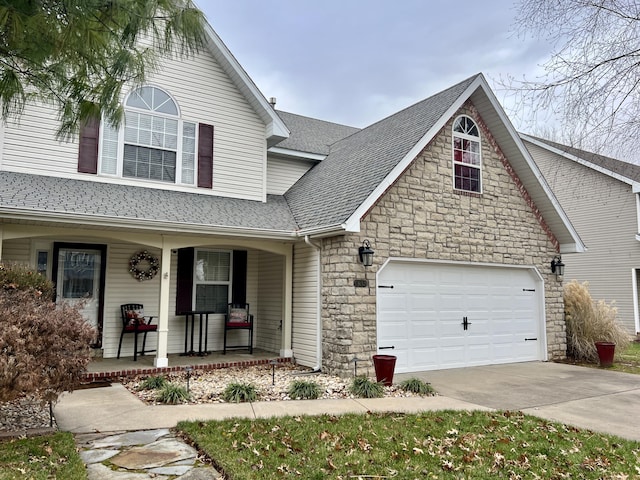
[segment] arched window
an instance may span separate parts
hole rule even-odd
[[[453,128],[453,153],[454,187],[457,190],[478,193],[482,193],[481,168],[481,150],[479,130],[475,122],[469,116],[460,116],[454,121]]]
[[[102,137],[101,162],[100,172],[104,174],[119,175],[126,177],[193,185],[195,181],[196,124],[181,120],[178,106],[169,94],[159,88],[151,86],[143,86],[132,91],[125,101],[125,116],[124,125],[118,130],[104,122]]]

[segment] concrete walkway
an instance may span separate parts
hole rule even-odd
[[[84,459],[88,466],[89,479],[138,480],[149,478],[164,479],[203,480],[220,478],[217,471],[198,462],[192,450],[168,430],[182,420],[215,420],[234,417],[257,418],[274,416],[361,413],[376,411],[412,412],[447,409],[466,410],[519,410],[532,415],[630,439],[640,441],[640,376],[604,370],[552,363],[532,362],[396,375],[395,382],[411,377],[419,377],[432,384],[439,396],[431,397],[263,402],[232,404],[211,404],[170,406],[145,404],[118,383],[107,387],[82,390],[63,395],[53,411],[60,429],[74,433]],[[180,452],[181,457],[176,459],[175,452]]]

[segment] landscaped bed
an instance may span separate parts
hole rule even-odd
[[[193,370],[188,375],[186,371],[163,376],[166,381],[187,388],[187,376],[189,376],[189,403],[219,403],[224,402],[223,395],[225,388],[232,383],[241,383],[256,386],[259,401],[291,400],[288,392],[290,385],[297,380],[318,383],[321,393],[318,398],[352,398],[356,397],[349,390],[352,380],[324,374],[314,373],[309,369],[288,363],[277,364],[275,369],[270,365],[264,365],[248,367],[237,367],[203,371]],[[145,375],[130,379],[123,379],[123,385],[142,400],[148,403],[158,403],[158,390],[141,388],[149,376]],[[402,389],[397,385],[383,388],[385,397],[404,397],[419,395]]]

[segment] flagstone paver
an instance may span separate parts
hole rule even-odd
[[[87,466],[88,480],[144,480],[153,478],[155,480],[216,480],[221,478],[220,474],[213,468],[201,462],[195,449],[187,444],[168,429],[157,429],[140,431],[79,434],[75,436],[76,443],[80,451],[80,455]]]

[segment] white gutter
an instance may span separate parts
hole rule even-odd
[[[48,221],[84,225],[91,225],[104,228],[136,228],[142,230],[150,230],[166,232],[175,232],[183,234],[213,234],[233,235],[254,238],[283,240],[281,239],[292,240],[298,236],[295,231],[261,229],[249,227],[232,227],[217,225],[193,225],[175,222],[159,222],[140,219],[109,217],[97,215],[60,213],[39,212],[35,213],[31,210],[6,208],[0,209],[0,215],[13,219],[39,222]]]
[[[334,224],[336,225],[317,227],[299,230],[296,234],[300,237],[307,236],[313,236],[317,238],[321,238],[331,236],[343,234],[346,232],[359,232],[359,228],[356,230],[348,230],[346,224]]]
[[[312,160],[315,161],[321,161],[325,159],[327,155],[311,153],[302,151],[288,149],[280,147],[270,147],[267,151],[272,154],[291,158]]]
[[[322,367],[322,329],[321,306],[322,277],[321,276],[321,257],[320,259],[321,246],[318,245],[312,242],[308,234],[304,238],[305,243],[315,249],[317,253],[318,264],[317,275],[317,282],[318,288],[316,314],[317,324],[316,347],[316,366],[312,369],[315,370],[320,371]]]

